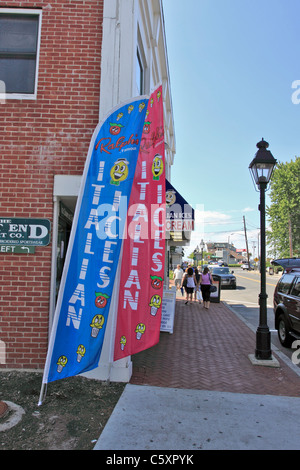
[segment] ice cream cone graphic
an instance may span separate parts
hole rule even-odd
[[[100,329],[102,329],[104,322],[104,316],[98,314],[93,317],[92,322],[90,325],[92,329],[91,334],[91,336],[96,339],[99,333]]]
[[[127,341],[125,336],[122,336],[120,341],[120,345],[122,352],[125,348],[126,344]]]
[[[61,373],[63,369],[66,365],[68,361],[68,360],[66,356],[62,355],[63,356],[60,356],[57,362],[57,372],[60,373]]]
[[[139,323],[136,327],[135,331],[136,333],[136,339],[140,340],[145,331],[146,327],[143,323]]]
[[[77,362],[80,363],[86,352],[86,351],[85,347],[81,344],[80,344],[77,349]]]
[[[151,299],[149,305],[151,308],[150,313],[153,317],[154,316],[158,313],[157,312],[161,305],[162,300],[160,296],[156,294],[151,297]]]

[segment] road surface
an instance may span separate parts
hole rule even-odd
[[[255,332],[259,324],[259,308],[260,278],[259,272],[251,271],[245,271],[240,268],[232,268],[237,279],[237,290],[222,289],[221,294],[221,300],[227,303],[234,311],[245,319],[251,326]],[[280,342],[274,326],[273,297],[275,287],[281,275],[272,275],[266,274],[266,288],[268,296],[267,303],[267,319],[271,334],[271,340],[274,351],[277,349],[282,353],[290,360],[291,360],[293,349],[283,347]],[[300,365],[298,367],[300,371]]]

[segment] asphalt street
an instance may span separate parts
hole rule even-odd
[[[247,322],[229,306],[229,302],[242,312],[250,308],[258,311],[255,299],[259,290],[259,283],[254,273],[249,274],[240,272],[238,290],[222,291],[222,297],[226,297],[228,301],[212,303],[208,311],[198,302],[185,303],[185,297],[178,291],[176,301],[173,334],[161,333],[159,344],[133,356],[133,374],[100,437],[95,446],[95,450],[146,450],[150,452],[150,463],[156,463],[157,450],[171,452],[186,449],[200,461],[201,455],[197,450],[299,450],[299,383],[300,369],[294,370],[290,359],[283,360],[273,349],[275,362],[270,365],[254,364],[248,357],[254,353],[255,341],[254,327],[249,328]],[[252,291],[252,298],[244,300],[246,291]],[[244,287],[246,282],[250,283],[248,288]],[[142,462],[146,464],[147,454]]]
[[[260,276],[259,272],[253,271],[245,271],[240,268],[232,268],[237,279],[237,290],[222,289],[221,294],[221,300],[223,301],[239,315],[248,322],[249,326],[251,326],[253,331],[256,331],[256,329],[259,324],[259,302],[258,304],[260,289]],[[270,329],[272,345],[284,354],[287,358],[291,359],[293,351],[291,348],[286,348],[282,346],[278,338],[277,332],[274,325],[273,298],[275,288],[277,283],[281,276],[279,275],[272,275],[266,274],[266,288],[268,296],[267,303],[267,311],[268,325]]]

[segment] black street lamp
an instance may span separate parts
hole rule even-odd
[[[261,263],[260,267],[261,281],[261,291],[259,295],[259,302],[260,310],[259,325],[256,334],[256,343],[255,358],[258,360],[271,360],[272,358],[270,333],[267,321],[267,303],[266,282],[266,250],[265,227],[265,194],[277,161],[268,149],[269,145],[263,138],[257,145],[258,150],[255,157],[249,165],[249,169],[255,183],[258,187],[260,192],[260,206],[259,204],[260,216],[261,244]]]
[[[194,266],[195,264],[197,268],[198,265],[198,262],[199,250],[198,246],[197,246],[193,253]]]
[[[201,239],[200,247],[201,251],[201,272],[203,272],[203,253],[205,245],[203,239]]]

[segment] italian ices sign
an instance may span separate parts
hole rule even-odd
[[[163,109],[160,87],[149,100],[137,167],[133,184],[127,218],[128,236],[124,241],[123,257],[121,271],[118,313],[116,331],[114,356],[115,360],[131,355],[153,346],[158,342],[160,333],[165,251],[165,173]]]
[[[123,264],[147,262],[152,257],[157,270],[149,280],[155,282],[162,278],[162,269],[164,255],[162,237],[162,198],[165,194],[164,185],[164,165],[161,86],[149,97],[139,97],[114,109],[104,121],[97,126],[92,138],[86,162],[72,228],[53,324],[43,378],[43,384],[91,370],[98,366],[109,312],[115,279],[123,241],[127,242],[131,236],[136,243],[139,236],[142,241],[143,235],[138,232],[144,228],[135,222],[145,216],[143,205],[146,200],[150,218],[151,210],[149,204],[156,203],[157,226],[153,234],[152,246],[141,250],[140,262],[136,257],[138,244],[130,243],[131,249],[123,259]],[[131,289],[120,289],[121,302],[124,307],[124,294],[128,306],[132,307],[137,296]],[[157,290],[157,297],[147,300],[149,309],[151,302],[159,311],[158,298],[162,294]],[[129,274],[131,287],[139,285],[133,269]],[[155,183],[154,193],[149,196],[148,185]],[[161,245],[153,259],[155,243]],[[128,227],[129,217],[134,220],[130,231]],[[159,126],[156,116],[160,106]],[[121,269],[123,278],[128,274]]]

